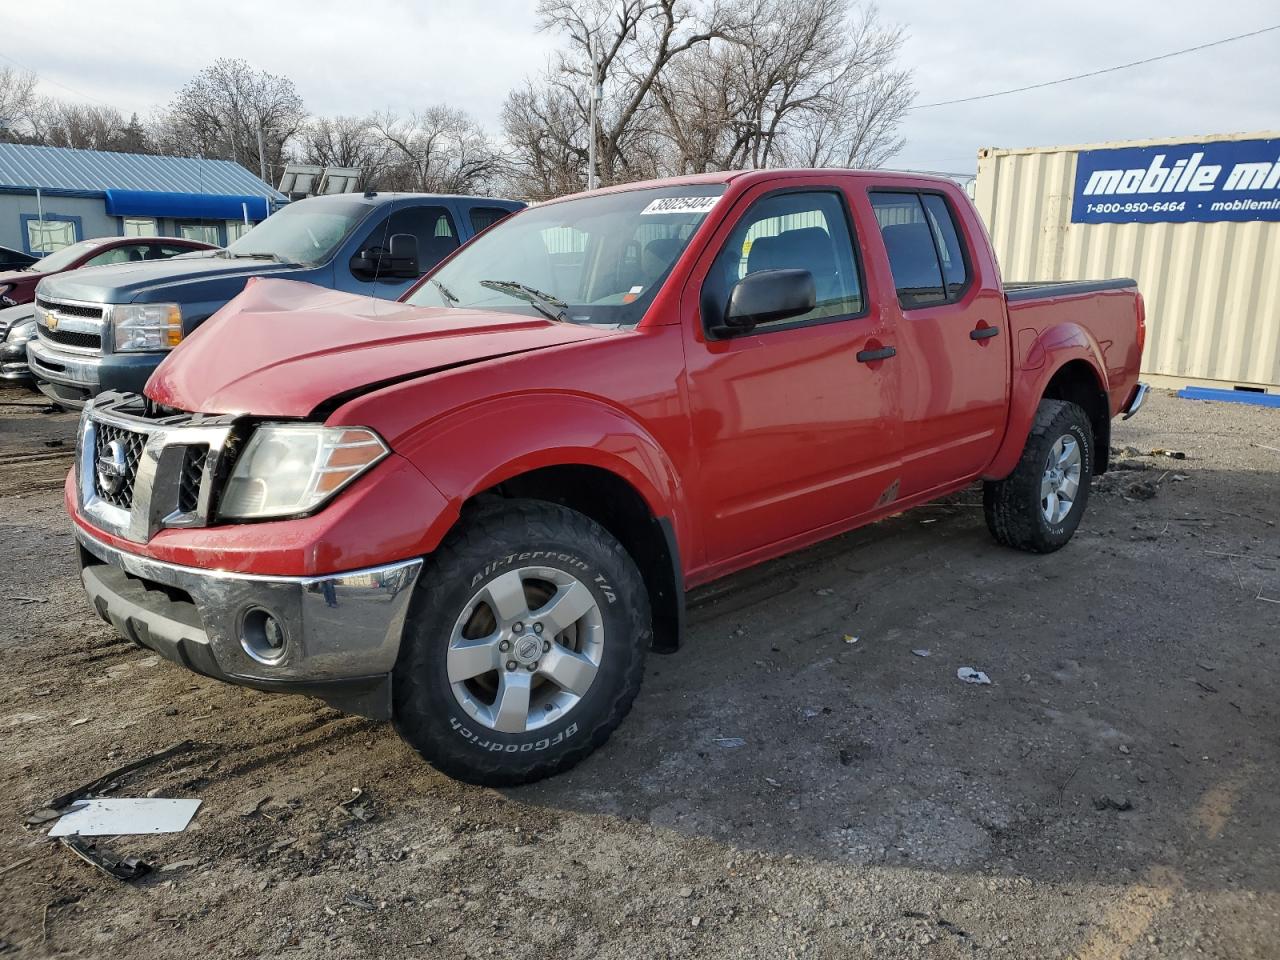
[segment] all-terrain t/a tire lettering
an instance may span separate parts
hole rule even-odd
[[[422,572],[393,676],[394,721],[401,735],[437,768],[461,780],[493,787],[527,783],[568,769],[604,742],[629,710],[638,691],[652,631],[646,590],[634,562],[615,538],[594,521],[568,508],[540,501],[505,500],[488,504],[463,520]]]

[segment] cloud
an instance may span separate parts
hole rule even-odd
[[[1269,130],[1276,126],[1269,92],[1280,87],[1280,31],[1145,66],[1038,90],[964,104],[914,111],[904,129],[908,145],[893,162],[895,166],[963,172],[976,170],[976,151],[983,146],[1015,147],[1085,143],[1125,139]],[[1229,16],[1204,16],[1207,10],[1226,12],[1226,4],[1210,8],[1200,2],[1037,4],[997,0],[976,4],[944,4],[931,0],[900,0],[884,12],[905,24],[911,36],[903,51],[906,62],[915,67],[919,104],[954,99],[1045,81],[1176,50],[1280,22],[1274,3],[1252,0],[1230,4]]]
[[[486,0],[480,3],[392,0],[377,3],[226,0],[210,5],[141,0],[126,4],[87,4],[79,0],[43,0],[6,9],[6,54],[39,71],[49,95],[103,101],[147,116],[201,67],[219,57],[236,57],[294,80],[311,112],[323,114],[360,114],[386,109],[405,112],[427,104],[446,103],[466,110],[496,131],[506,92],[545,65],[556,39],[535,30],[535,0]],[[908,142],[894,166],[964,172],[974,170],[979,147],[1065,144],[1148,137],[1262,130],[1275,126],[1272,92],[1280,88],[1280,32],[1118,73],[975,103],[914,111],[904,129]],[[882,7],[884,17],[907,26],[904,62],[915,69],[920,104],[995,91],[1138,59],[1269,25],[1279,20],[1272,0],[1248,0],[1208,7],[1198,0],[1048,4],[995,0],[972,5],[926,0],[900,0]]]

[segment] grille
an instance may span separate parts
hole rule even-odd
[[[203,472],[210,453],[207,445],[190,445],[185,450],[179,489],[178,508],[181,513],[193,513],[197,509]]]
[[[101,337],[97,334],[57,330],[52,330],[38,323],[38,331],[40,338],[52,343],[68,346],[100,350],[101,346]]]
[[[100,422],[96,426],[94,471],[103,459],[112,458],[111,444],[117,440],[123,449],[124,469],[118,489],[109,493],[95,475],[95,484],[99,498],[112,505],[127,510],[131,508],[139,461],[146,441],[146,436]]]
[[[92,319],[101,319],[103,315],[102,307],[76,305],[47,300],[38,297],[36,301],[37,305],[46,309],[55,311],[61,315]]]

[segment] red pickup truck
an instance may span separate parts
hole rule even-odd
[[[717,174],[630,185],[566,198],[516,213],[452,255],[397,304],[280,280],[258,280],[171,353],[140,395],[103,394],[86,410],[66,500],[79,542],[83,582],[98,612],[125,636],[205,675],[253,687],[318,695],[346,710],[393,720],[401,734],[439,769],[472,782],[513,785],[563,771],[602,744],[633,703],[648,647],[671,652],[680,641],[686,589],[984,480],[987,524],[1000,544],[1045,553],[1065,545],[1083,517],[1092,476],[1107,469],[1111,420],[1142,405],[1143,303],[1131,280],[1003,286],[986,234],[968,197],[948,180],[886,173],[805,170]]]

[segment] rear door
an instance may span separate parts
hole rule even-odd
[[[893,498],[899,451],[896,366],[876,353],[892,342],[892,323],[867,295],[847,195],[830,181],[815,180],[812,185],[771,192],[765,183],[744,194],[700,258],[684,294],[685,313],[697,312],[685,326],[687,371],[693,440],[699,467],[690,482],[705,532],[706,562],[712,566],[860,515]],[[757,326],[750,334],[715,340],[707,331],[701,309],[688,304],[725,303],[734,282],[759,269],[805,268],[814,275],[818,307],[805,316]]]
[[[886,256],[896,290],[899,318],[897,331],[902,411],[902,496],[908,497],[976,475],[993,459],[1006,423],[1010,368],[1004,305],[997,278],[986,275],[987,266],[973,255],[975,238],[950,198],[942,191],[885,188],[872,187],[867,195],[883,241],[877,252]]]

